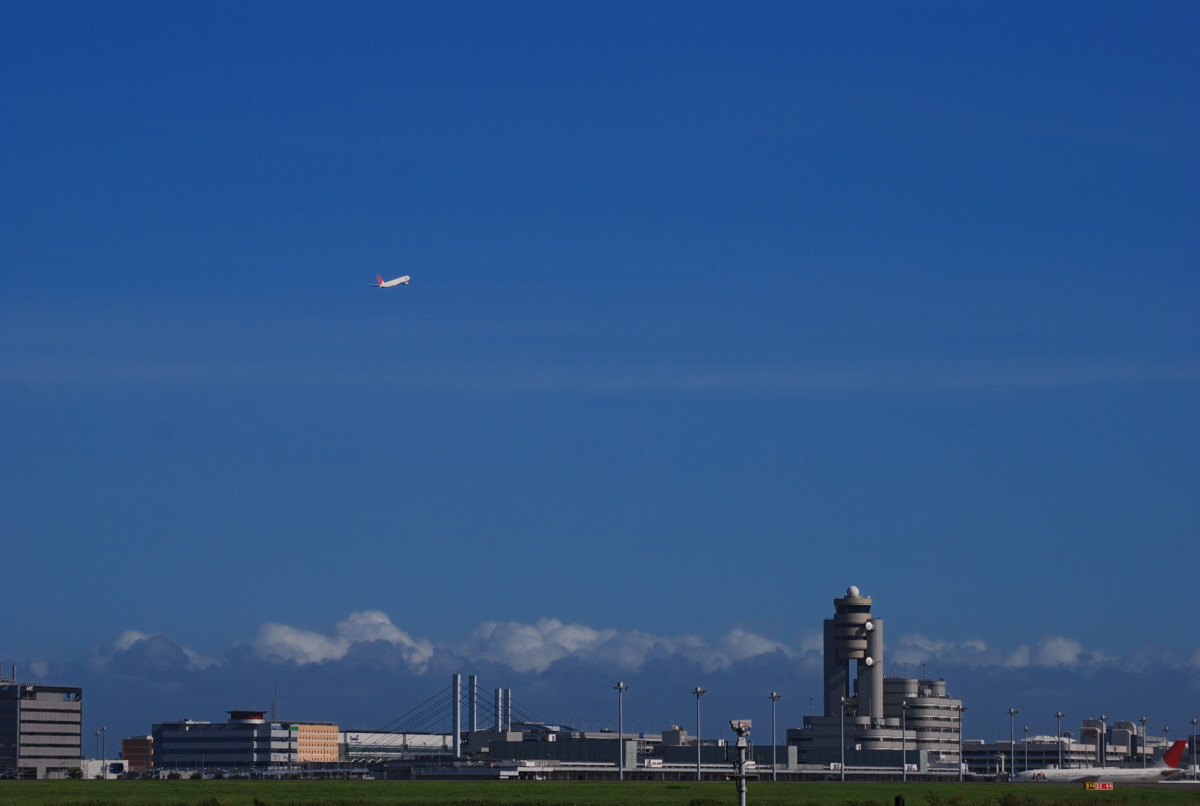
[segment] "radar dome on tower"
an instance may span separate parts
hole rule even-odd
[[[857,597],[860,595],[860,591],[857,586],[851,585],[847,590],[847,597]]]

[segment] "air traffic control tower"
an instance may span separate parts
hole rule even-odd
[[[824,715],[829,718],[841,715],[843,698],[857,697],[857,716],[870,718],[870,725],[879,724],[884,716],[883,620],[871,615],[872,598],[861,596],[858,587],[850,586],[844,597],[834,599],[835,613],[834,618],[824,620]],[[851,667],[853,663],[857,685],[851,686]]]
[[[944,679],[884,678],[883,621],[871,613],[872,598],[861,595],[858,587],[850,586],[844,596],[834,599],[835,614],[824,621],[824,696],[823,715],[805,715],[802,728],[787,730],[787,742],[797,746],[806,764],[844,764],[851,768],[874,767],[899,767],[903,762],[925,771],[932,766],[958,764],[960,753],[962,701],[948,696]]]

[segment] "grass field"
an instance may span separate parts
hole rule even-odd
[[[420,804],[431,806],[721,806],[738,803],[733,783],[554,782],[250,781],[146,781],[0,781],[0,803],[4,806],[372,806]],[[905,806],[1011,806],[1119,804],[1200,804],[1200,792],[1150,788],[1101,792],[1084,790],[1082,786],[986,784],[816,783],[757,783],[749,787],[748,806],[805,806],[824,804],[893,806],[897,794],[905,797]]]

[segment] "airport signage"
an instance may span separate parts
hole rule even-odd
[[[1113,782],[1104,782],[1090,781],[1085,783],[1085,790],[1113,790],[1114,788]]]

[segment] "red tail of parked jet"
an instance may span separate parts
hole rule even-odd
[[[1187,744],[1187,740],[1176,740],[1164,755],[1162,761],[1168,766],[1172,768],[1178,768],[1181,762],[1183,754]]]

